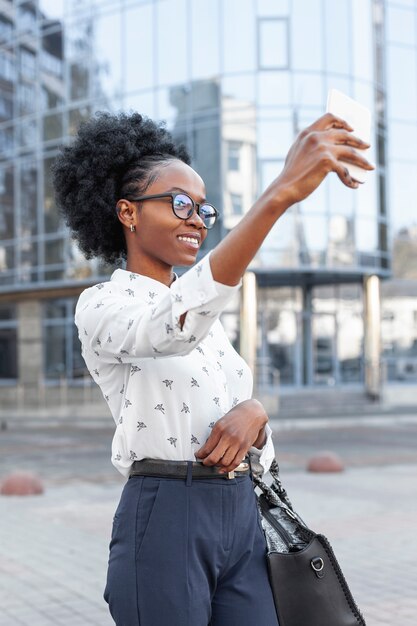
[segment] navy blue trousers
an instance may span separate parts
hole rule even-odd
[[[116,626],[278,626],[272,594],[268,579],[265,553],[266,545],[261,527],[251,477],[239,476],[230,480],[222,478],[189,480],[133,476],[125,484],[114,518],[110,547],[107,581],[104,596]]]

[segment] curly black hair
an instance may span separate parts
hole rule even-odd
[[[80,248],[87,258],[100,257],[108,263],[113,263],[126,256],[126,244],[122,226],[117,216],[116,205],[118,199],[131,197],[144,192],[153,181],[156,165],[178,158],[189,165],[191,159],[184,145],[177,145],[163,123],[158,123],[138,113],[124,113],[112,114],[105,112],[98,112],[89,120],[81,125],[72,145],[63,147],[51,168],[57,204]]]

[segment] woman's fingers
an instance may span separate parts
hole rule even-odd
[[[337,162],[334,168],[334,171],[337,175],[343,184],[350,188],[355,189],[359,187],[360,183],[351,177],[347,168],[343,163]]]
[[[358,153],[356,149],[348,146],[338,146],[336,150],[336,156],[338,161],[343,161],[354,164],[363,169],[370,171],[374,170],[375,168],[372,164],[359,153]]]
[[[224,465],[222,462],[223,467],[221,471],[221,473],[226,473],[232,471],[237,468],[245,457],[246,453],[247,455],[247,450],[243,448],[240,448],[237,453],[233,457],[231,462],[227,465]]]
[[[304,131],[302,132],[321,131],[326,131],[334,128],[339,129],[344,129],[350,132],[354,130],[350,124],[346,121],[341,118],[330,113],[327,113],[319,118]]]
[[[365,150],[369,148],[370,144],[364,141],[351,133],[341,129],[328,130],[328,134],[331,139],[335,145],[347,145],[361,150]]]

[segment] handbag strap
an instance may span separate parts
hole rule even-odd
[[[268,486],[260,477],[253,474],[252,476],[255,486],[259,487],[271,503],[278,504],[277,500],[277,496],[289,509],[293,511],[293,507],[286,491],[282,484],[279,474],[279,466],[275,457],[271,464],[269,471],[273,479],[271,486]]]

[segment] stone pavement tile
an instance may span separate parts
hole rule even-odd
[[[42,626],[66,624],[73,626],[77,624],[104,626],[114,625],[102,595],[105,583],[112,518],[121,492],[121,485],[106,486],[83,483],[75,485],[48,487],[43,496],[19,498],[0,498],[0,605],[4,610],[0,615],[0,626],[13,626],[21,623],[33,626],[37,623]]]

